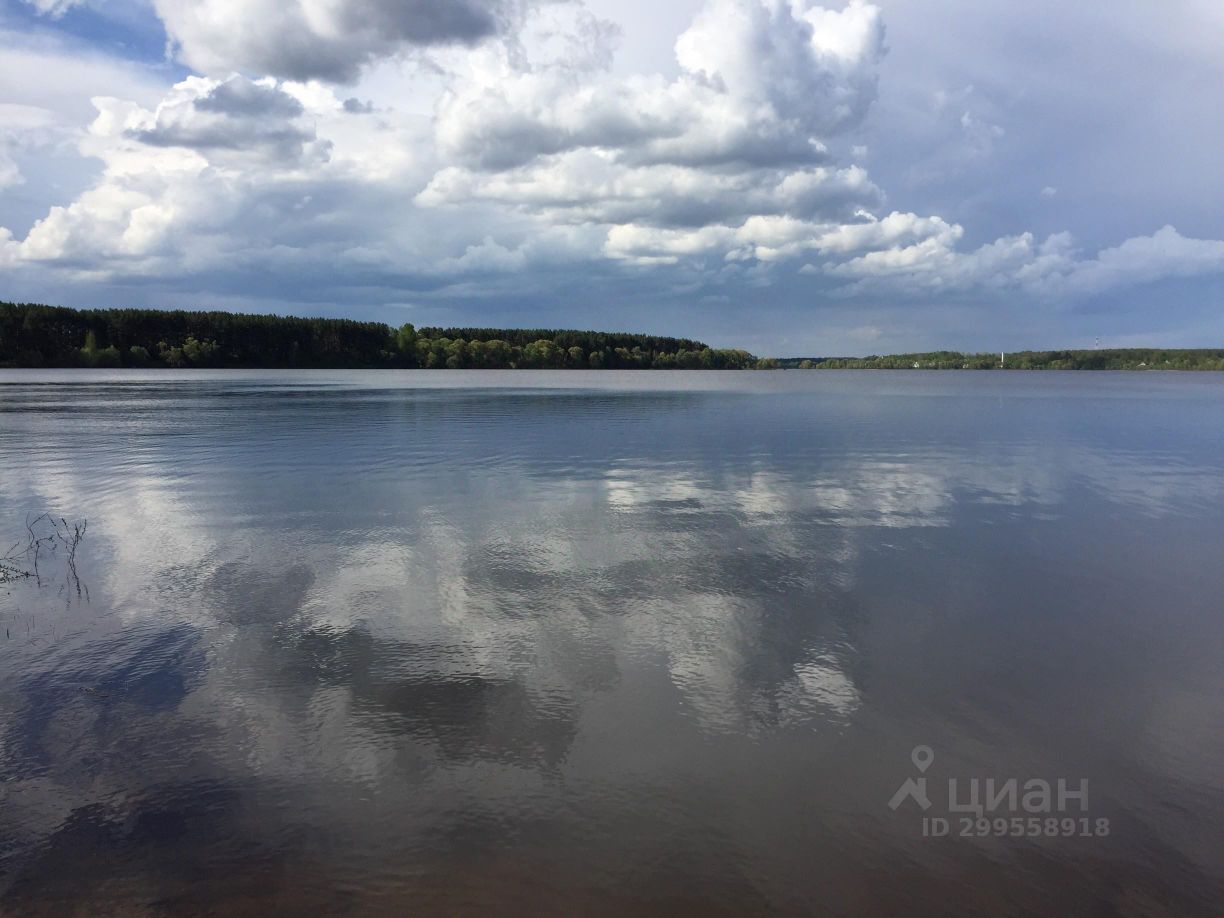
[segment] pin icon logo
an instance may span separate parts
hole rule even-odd
[[[896,810],[908,799],[913,799],[924,811],[930,808],[931,804],[927,793],[927,779],[923,777],[915,778],[911,777],[907,779],[895,793],[889,803],[891,809]],[[911,753],[911,760],[920,773],[924,774],[934,761],[934,752],[929,746],[919,745],[914,748]]]

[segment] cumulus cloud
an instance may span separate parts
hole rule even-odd
[[[453,164],[441,170],[415,200],[425,208],[494,202],[551,222],[593,223],[608,226],[604,254],[623,261],[674,263],[685,255],[775,260],[805,249],[832,249],[844,223],[867,227],[885,197],[862,168],[831,166],[827,143],[860,122],[875,95],[875,67],[884,52],[882,19],[878,7],[856,0],[837,12],[800,0],[712,0],[675,43],[679,76],[614,79],[591,67],[519,66],[511,55],[487,48],[474,59],[467,79],[449,89],[438,105],[436,137],[442,159]],[[588,28],[589,48],[597,48],[608,36]],[[584,59],[599,61],[598,50],[589,50]]]
[[[765,166],[819,161],[825,157],[825,139],[857,123],[869,106],[875,94],[875,66],[883,53],[883,22],[878,8],[858,0],[836,13],[804,2],[787,3],[776,0],[713,0],[675,44],[681,75],[671,82],[655,77],[585,82],[580,71],[549,67],[518,70],[511,56],[486,54],[467,81],[443,98],[439,108],[438,139],[447,157],[477,169],[502,169],[526,164],[535,158],[580,149],[615,150],[622,162],[713,166],[731,163]]]
[[[775,117],[797,121],[801,129],[816,137],[836,132],[859,120],[876,95],[876,66],[884,52],[884,27],[879,8],[860,0],[853,0],[840,12],[806,2],[743,2],[739,0],[713,0],[698,15],[692,26],[676,42],[676,56],[685,73],[737,98],[764,103]]]
[[[201,78],[191,78],[181,83],[149,118],[134,113],[129,116],[130,126],[124,127],[127,135],[149,145],[205,150],[223,150],[243,154],[272,155],[283,160],[300,160],[308,151],[315,157],[326,157],[329,143],[317,143],[314,127],[301,121],[306,111],[301,103],[270,80],[253,82],[240,75],[218,83]]]
[[[1094,258],[1076,265],[1067,278],[1067,285],[1072,293],[1095,294],[1121,285],[1152,282],[1166,277],[1189,277],[1224,272],[1224,241],[1183,237],[1173,226],[1167,225],[1150,236],[1133,237],[1114,247],[1104,249]]]
[[[240,76],[222,82],[193,76],[173,87],[155,110],[112,97],[95,97],[96,118],[78,144],[82,155],[101,161],[104,169],[95,184],[69,204],[54,207],[30,229],[24,240],[7,242],[5,253],[11,262],[53,262],[97,276],[141,264],[143,271],[190,270],[190,262],[208,262],[219,237],[231,230],[235,243],[247,237],[240,221],[251,218],[247,206],[255,194],[273,195],[277,185],[327,160],[328,143],[317,140],[305,106],[271,81],[251,82]]]
[[[511,0],[154,0],[154,4],[181,61],[205,74],[223,74],[236,70],[301,80],[314,78],[344,82],[355,80],[363,66],[379,58],[422,47],[449,44],[471,45],[508,30],[516,19],[519,5]]]
[[[1048,297],[1091,297],[1119,288],[1174,277],[1192,277],[1224,273],[1224,241],[1188,238],[1169,225],[1151,235],[1133,237],[1086,258],[1077,251],[1069,233],[1054,234],[1039,244],[1030,232],[1000,239],[965,253],[954,248],[960,232],[933,236],[915,244],[882,248],[827,267],[828,274],[857,280],[851,289],[855,292],[876,289],[933,292],[991,289],[1016,289]]]
[[[232,77],[226,80],[191,77],[172,87],[160,103],[151,107],[111,97],[95,97],[96,116],[77,144],[81,156],[102,166],[93,184],[66,204],[52,206],[21,238],[0,227],[0,262],[13,269],[9,278],[59,276],[80,284],[163,283],[172,289],[234,290],[245,297],[274,294],[298,301],[351,296],[352,289],[420,290],[576,260],[579,252],[597,251],[600,240],[587,238],[581,230],[552,229],[488,215],[475,227],[464,219],[421,221],[411,202],[434,168],[428,156],[429,126],[417,118],[386,111],[354,111],[325,86]]]
[[[609,233],[606,251],[609,256],[642,262],[659,261],[674,263],[680,256],[717,254],[726,259],[774,262],[812,252],[833,256],[893,245],[893,250],[908,251],[930,245],[945,245],[959,237],[962,231],[938,218],[926,218],[894,212],[881,220],[862,212],[857,222],[845,224],[812,222],[783,216],[752,216],[737,226],[713,225],[691,230],[658,229],[633,225],[615,226]]]

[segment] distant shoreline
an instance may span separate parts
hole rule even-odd
[[[1022,351],[1002,354],[943,351],[860,357],[760,358],[743,349],[714,348],[694,339],[630,333],[558,329],[394,327],[378,322],[222,312],[142,309],[77,310],[65,307],[0,302],[0,368],[401,369],[666,369],[713,370],[777,369],[988,370],[1224,370],[1224,349],[1113,349]]]
[[[379,322],[218,312],[169,311],[148,309],[77,310],[64,307],[0,302],[0,368],[81,368],[356,369],[662,369],[733,370],[775,368],[775,362],[740,349],[713,348],[693,339],[641,334],[560,329],[417,328],[410,323],[395,328]]]
[[[1088,370],[1133,371],[1157,370],[1224,371],[1224,349],[1103,349],[1028,351],[983,354],[946,351],[851,358],[783,358],[776,360],[779,368],[828,370],[851,369],[910,370],[1045,370],[1078,371]]]

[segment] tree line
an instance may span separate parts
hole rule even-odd
[[[306,318],[222,312],[167,311],[148,309],[81,310],[35,304],[0,303],[0,367],[406,368],[575,369],[747,369],[769,364],[740,349],[714,349],[696,340],[649,335],[552,329],[415,328],[411,323],[395,328],[383,323],[324,318]]]
[[[1224,349],[1155,349],[1132,348],[1122,349],[1027,351],[1008,353],[965,353],[953,351],[942,351],[853,358],[795,358],[778,361],[783,368],[814,369],[954,369],[1077,370],[1224,370]]]
[[[1224,370],[1224,349],[1116,349],[1025,351],[1002,354],[943,351],[862,357],[758,358],[741,349],[714,349],[693,339],[650,335],[557,329],[419,328],[345,319],[288,317],[255,314],[134,309],[81,310],[43,305],[0,302],[0,367],[400,368],[579,369],[980,369],[1085,370]]]

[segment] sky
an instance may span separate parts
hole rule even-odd
[[[142,306],[326,315],[425,325],[592,328],[683,335],[772,356],[856,355],[942,348],[988,351],[1062,347],[1224,346],[1224,6],[1216,0],[1117,0],[1106,5],[1047,0],[434,0],[0,0],[0,299],[89,307]]]

